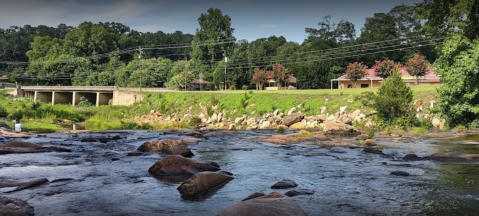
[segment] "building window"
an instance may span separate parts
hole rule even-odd
[[[347,87],[348,88],[352,88],[352,84],[348,84]]]
[[[361,84],[361,88],[368,88],[369,86],[369,84]]]

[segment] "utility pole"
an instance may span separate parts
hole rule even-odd
[[[225,62],[225,78],[224,83],[225,81],[224,86],[224,90],[226,90],[226,64],[228,59],[227,58],[225,50],[223,50],[224,53],[223,54]]]
[[[187,55],[185,55],[186,65],[186,69],[184,73],[185,75],[184,74],[185,82],[185,91],[187,91],[187,80],[186,76],[188,68],[188,62]]]
[[[142,70],[141,65],[141,58],[142,50],[140,45],[139,48],[139,59],[140,73],[140,90],[141,92],[142,84],[142,73],[141,68]]]

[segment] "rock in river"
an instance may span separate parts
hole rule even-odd
[[[410,174],[406,172],[402,171],[393,171],[395,172],[391,172],[390,175],[400,176],[404,176],[405,177],[410,176]]]
[[[304,216],[306,215],[303,209],[291,198],[281,194],[273,192],[274,193],[264,196],[244,201],[234,205],[225,210],[217,216],[250,216],[254,215],[269,216]]]
[[[270,187],[273,189],[285,189],[294,187],[298,186],[298,184],[292,180],[286,179],[283,180],[279,182],[278,182],[272,186]]]
[[[0,145],[0,155],[3,154],[10,154],[31,153],[52,152],[54,151],[61,152],[69,152],[72,150],[58,147],[44,147],[34,144],[26,142],[11,142],[3,145]]]
[[[314,191],[306,189],[294,189],[296,190],[292,190],[285,193],[286,196],[291,197],[301,195],[309,195],[314,194]]]
[[[150,152],[155,151],[164,152],[167,154],[176,155],[180,155],[184,157],[190,157],[194,156],[194,155],[188,147],[186,143],[181,140],[177,140],[168,139],[155,142],[146,142],[141,145],[137,150],[143,152]]]
[[[290,126],[296,123],[301,122],[304,118],[304,114],[300,113],[295,114],[289,115],[285,117],[281,120],[281,125]]]
[[[148,171],[152,174],[158,176],[186,175],[191,175],[203,171],[217,171],[221,169],[218,164],[214,162],[198,160],[194,160],[177,155],[168,155],[163,158],[150,167]]]
[[[182,198],[187,199],[194,199],[199,195],[207,192],[226,183],[235,177],[221,173],[211,172],[201,172],[195,174],[190,178],[183,182],[177,189],[181,193]]]
[[[34,214],[34,208],[24,201],[22,200],[11,198],[4,197],[0,197],[0,215],[11,216],[33,216]]]

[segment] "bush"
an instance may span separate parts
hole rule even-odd
[[[243,85],[242,88],[242,90],[248,90],[248,86],[247,85]]]
[[[1,106],[0,107],[0,117],[3,118],[7,117],[8,115],[8,114],[5,108]]]
[[[406,123],[409,123],[411,116],[413,116],[411,110],[413,99],[413,93],[410,87],[408,86],[402,81],[400,72],[397,67],[388,79],[386,79],[378,90],[376,94],[372,98],[373,103],[369,105],[377,111],[377,115],[379,119],[389,123],[390,125],[394,124],[397,119],[406,117]]]
[[[76,106],[81,107],[85,107],[92,106],[92,105],[88,100],[86,97],[82,96],[81,98],[80,96],[80,100]]]
[[[285,133],[285,128],[283,127],[278,127],[277,130],[278,133]]]
[[[370,139],[374,137],[375,133],[373,129],[369,128],[366,130],[366,133],[368,137],[369,139],[370,137]]]
[[[201,123],[201,119],[199,117],[195,116],[196,117],[192,117],[189,122],[189,126],[194,127],[195,127]]]
[[[232,85],[231,87],[230,85],[230,90],[236,90],[236,86]]]

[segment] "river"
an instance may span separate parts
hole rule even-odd
[[[413,138],[407,139],[377,138],[376,142],[386,155],[364,153],[361,148],[321,148],[309,142],[288,146],[280,146],[253,140],[277,131],[236,131],[231,135],[212,136],[190,146],[197,159],[216,161],[223,170],[232,172],[235,178],[224,186],[194,201],[182,200],[176,188],[181,184],[176,180],[155,178],[148,173],[148,168],[163,156],[156,153],[148,153],[141,156],[126,156],[134,151],[144,142],[169,138],[182,139],[183,135],[153,131],[119,131],[111,132],[80,134],[76,138],[71,134],[49,134],[24,140],[38,145],[68,148],[73,152],[61,152],[0,155],[0,177],[9,180],[26,181],[42,178],[52,180],[71,177],[73,180],[54,183],[1,195],[24,200],[34,207],[37,215],[214,215],[235,204],[254,192],[277,192],[284,193],[289,190],[270,190],[271,185],[283,179],[292,179],[302,188],[315,191],[314,195],[301,195],[293,198],[309,215],[476,215],[479,210],[479,167],[478,163],[456,164],[444,164],[426,160],[410,162],[403,161],[401,157],[413,152],[419,156],[428,156],[435,152],[454,151],[472,154],[479,151],[478,136],[453,139]],[[122,139],[105,143],[95,142],[81,142],[80,138],[121,135]],[[412,174],[406,177],[390,175],[394,171],[403,171]],[[13,188],[0,188],[0,192],[6,192]]]

